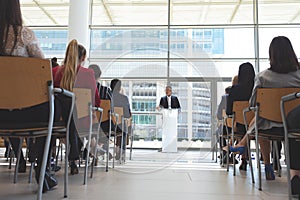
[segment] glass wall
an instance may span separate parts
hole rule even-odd
[[[195,0],[146,0],[142,1],[128,0],[93,0],[91,5],[90,34],[90,43],[89,56],[86,66],[90,63],[96,63],[100,65],[103,73],[103,84],[108,85],[111,78],[119,78],[123,80],[124,93],[129,97],[132,110],[136,112],[154,112],[160,98],[164,93],[164,88],[168,83],[174,87],[174,94],[178,96],[182,107],[182,111],[178,119],[178,141],[208,141],[214,132],[215,124],[214,115],[216,108],[225,87],[230,85],[231,77],[237,74],[239,65],[244,62],[251,62],[255,67],[257,72],[269,68],[268,53],[268,48],[273,36],[284,35],[289,37],[297,54],[300,55],[300,15],[299,11],[300,1],[296,0],[222,0],[199,1]],[[24,23],[33,28],[40,42],[46,57],[56,56],[62,61],[67,43],[68,9],[70,2],[66,0],[21,0]],[[138,128],[136,139],[152,140],[161,138],[161,124],[159,116],[146,114],[134,116],[134,120]]]

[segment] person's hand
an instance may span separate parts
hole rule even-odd
[[[159,111],[162,109],[160,108],[162,107],[158,106],[155,108]]]

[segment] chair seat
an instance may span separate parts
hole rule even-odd
[[[38,131],[41,131],[48,130],[48,122],[35,122],[33,123],[9,123],[1,124],[0,127],[0,133],[2,136],[6,136],[4,135],[11,137],[18,136],[22,136],[22,133],[24,133],[24,135],[28,135],[28,132],[34,132],[29,134],[32,136],[38,135],[42,134]],[[55,122],[53,125],[53,130],[62,129],[66,126],[65,125],[64,122]]]
[[[284,138],[284,131],[283,127],[273,127],[273,128],[266,130],[259,130],[259,137],[263,137],[267,138],[271,140],[283,140]]]

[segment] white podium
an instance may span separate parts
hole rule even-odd
[[[162,137],[162,152],[177,152],[177,125],[178,109],[162,109],[163,116],[163,120]]]

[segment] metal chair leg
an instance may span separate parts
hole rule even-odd
[[[63,146],[61,141],[61,147],[60,145],[61,153],[61,161],[63,161]]]
[[[8,169],[11,169],[12,165],[13,158],[14,154],[12,150],[11,144],[9,144],[9,165]]]
[[[64,198],[67,198],[68,196],[68,168],[69,160],[68,162],[69,148],[69,131],[68,128],[66,134],[65,151],[65,161],[64,178]],[[62,158],[62,144],[61,146],[61,160]]]
[[[129,160],[132,160],[132,152],[133,144],[134,136],[133,132],[134,134],[135,123],[134,123],[131,128],[131,138],[130,151],[130,155]]]
[[[261,192],[262,188],[262,180],[261,169],[261,165],[259,161],[259,148],[258,137],[258,133],[256,133],[255,143],[256,145],[256,156],[258,160],[257,161],[258,172],[259,178],[259,188],[258,188]]]
[[[109,150],[110,140],[110,136],[111,134],[109,130],[107,143],[106,156],[106,172],[108,172],[109,157]]]
[[[112,128],[111,119],[111,113],[109,113],[109,130],[108,135],[107,146],[107,150],[106,154],[107,152],[106,167],[106,172],[108,172],[109,164],[109,154],[110,144],[111,132]],[[114,159],[114,152],[112,156],[113,158],[111,159]]]
[[[247,140],[247,144],[248,154],[249,164],[251,172],[252,183],[254,184],[255,182],[254,177],[253,166],[251,152],[250,143],[249,134],[246,133]]]
[[[120,159],[119,160],[120,164],[122,164],[123,158],[123,150],[124,140],[123,142],[124,136],[124,130],[125,132],[124,127],[124,119],[122,116],[121,134],[121,138],[120,153]]]
[[[34,167],[34,162],[32,162],[30,168],[29,174],[29,178],[28,183],[31,183],[32,181],[32,175]]]
[[[18,150],[18,154],[16,163],[15,168],[14,179],[14,183],[17,183],[18,175],[18,171],[20,160],[22,148],[23,140],[23,138],[20,138],[19,146]]]

